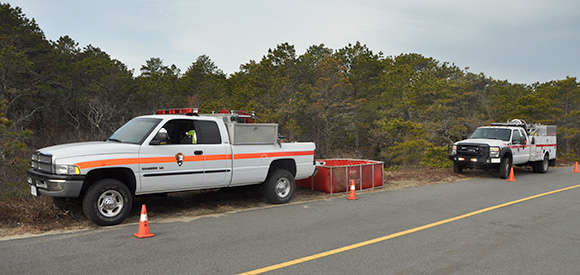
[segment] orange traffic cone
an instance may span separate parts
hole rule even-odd
[[[512,166],[510,170],[510,175],[507,181],[512,182],[516,182],[514,175],[514,170]]]
[[[578,166],[578,162],[576,162],[574,168],[573,173],[580,173]]]
[[[138,233],[134,233],[134,237],[135,236],[139,238],[145,238],[152,237],[155,235],[151,233],[150,234],[149,227],[147,213],[146,207],[143,203],[141,212],[139,228]]]
[[[356,193],[355,181],[353,180],[351,180],[350,190],[349,193],[349,197],[346,198],[349,200],[357,200]]]

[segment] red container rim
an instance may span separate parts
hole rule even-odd
[[[328,168],[343,167],[353,167],[357,166],[366,165],[383,164],[385,162],[379,161],[370,160],[352,159],[322,159],[316,161],[320,164],[317,164],[318,167]]]

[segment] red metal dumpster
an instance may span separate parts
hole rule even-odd
[[[355,186],[357,190],[372,189],[383,186],[383,173],[384,163],[379,161],[367,160],[338,159],[317,160],[317,172],[312,177],[302,180],[296,181],[296,185],[305,188],[322,191],[332,194],[338,192],[346,192],[351,180],[354,180]]]

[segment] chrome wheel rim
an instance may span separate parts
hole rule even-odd
[[[283,198],[289,195],[291,188],[289,180],[285,178],[282,178],[277,181],[275,189],[275,192],[278,197]]]
[[[124,200],[122,195],[118,191],[114,190],[109,190],[102,193],[99,197],[98,202],[97,200],[98,209],[101,215],[108,218],[114,217],[118,215],[123,209],[124,205]]]

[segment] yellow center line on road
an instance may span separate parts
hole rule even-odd
[[[373,239],[358,243],[324,252],[301,258],[273,265],[239,274],[240,275],[248,275],[259,274],[298,264],[306,262],[351,250],[384,241],[416,232],[434,227],[483,213],[501,208],[523,202],[556,193],[580,187],[579,185],[569,187],[560,189],[532,196],[497,205],[482,209],[458,216],[432,223],[418,227],[396,233]]]

